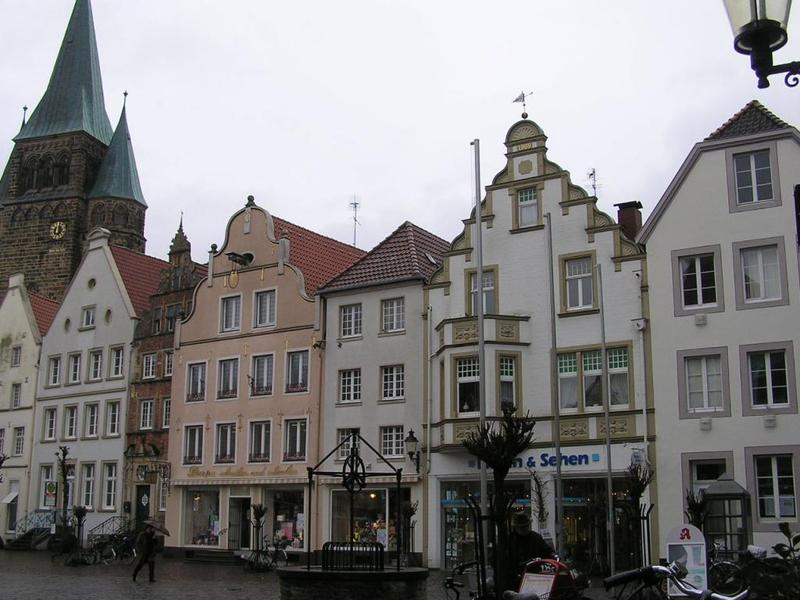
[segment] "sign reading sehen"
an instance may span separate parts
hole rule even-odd
[[[549,452],[541,452],[539,455],[531,454],[527,456],[519,456],[515,458],[512,465],[512,469],[553,467],[557,467],[558,459],[556,454]],[[568,453],[561,453],[561,466],[564,467],[593,465],[597,467],[602,459],[602,455],[598,452],[572,454]],[[479,468],[479,463],[473,458],[469,458],[468,462],[469,468]]]

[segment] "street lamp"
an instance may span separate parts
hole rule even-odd
[[[420,471],[420,460],[419,441],[415,436],[413,429],[411,429],[404,441],[407,455],[414,463],[418,474]]]
[[[777,65],[773,64],[773,52],[783,47],[788,42],[787,26],[792,0],[723,0],[734,35],[734,47],[738,53],[750,55],[752,68],[755,72],[758,79],[758,88],[769,87],[768,75],[786,73],[785,84],[790,87],[796,87],[800,81],[800,61],[796,61]]]

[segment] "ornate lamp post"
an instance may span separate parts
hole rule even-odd
[[[413,429],[410,429],[408,435],[404,440],[407,455],[414,463],[416,468],[416,472],[420,473],[420,459],[419,442],[414,433]]]
[[[734,35],[734,47],[737,52],[750,56],[752,68],[758,79],[758,88],[765,88],[769,86],[768,75],[786,73],[785,84],[790,87],[796,87],[800,81],[800,61],[796,61],[777,65],[773,64],[773,52],[783,47],[788,42],[787,26],[792,0],[723,0]]]

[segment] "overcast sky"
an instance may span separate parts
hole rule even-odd
[[[459,233],[473,198],[471,139],[481,139],[483,185],[504,166],[504,135],[520,115],[521,105],[510,102],[522,91],[533,91],[527,111],[548,135],[549,158],[571,172],[573,182],[588,188],[587,171],[597,169],[600,207],[615,215],[614,203],[639,200],[650,213],[690,149],[754,97],[790,124],[800,125],[800,88],[788,89],[777,76],[768,90],[758,90],[747,57],[734,53],[732,35],[721,0],[494,1],[316,1],[280,2],[256,0],[92,0],[108,115],[115,127],[122,105],[122,91],[128,89],[128,118],[143,191],[149,205],[146,228],[148,254],[165,257],[182,209],[195,260],[205,261],[209,244],[223,242],[225,222],[250,194],[273,214],[352,244],[352,196],[360,201],[358,246],[368,250],[407,219],[449,240]],[[35,107],[45,90],[73,4],[73,0],[0,0],[0,160],[5,164],[21,121],[21,106]],[[796,7],[789,24],[790,43],[776,55],[776,63],[800,59],[800,7]]]

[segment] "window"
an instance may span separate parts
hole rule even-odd
[[[14,427],[14,449],[13,456],[22,456],[24,452],[24,447],[25,427]]]
[[[216,428],[216,444],[215,463],[235,463],[236,437],[236,423],[227,423],[225,424],[218,424]]]
[[[60,384],[60,380],[61,358],[57,356],[49,358],[48,379],[48,385],[52,386],[56,386]]]
[[[491,270],[483,270],[482,275],[483,305],[484,314],[493,314],[497,312],[495,290],[495,273]],[[477,273],[474,272],[469,274],[470,306],[470,315],[477,315]]]
[[[140,421],[139,426],[140,430],[149,430],[153,428],[153,400],[142,400],[140,403]]]
[[[734,276],[737,310],[749,309],[784,305],[788,304],[788,283],[786,267],[784,237],[775,237],[734,243],[733,248],[735,266]]]
[[[81,320],[82,328],[90,328],[94,327],[95,323],[95,306],[83,308],[82,313],[82,318]]]
[[[73,439],[77,438],[78,416],[78,406],[69,406],[65,408],[64,415],[64,437],[67,439]]]
[[[205,400],[206,363],[195,363],[188,365],[188,388],[186,400],[188,402]]]
[[[40,479],[41,493],[40,508],[51,508],[48,506],[49,486],[47,485],[53,482],[53,465],[42,465],[40,468]]]
[[[688,408],[690,412],[718,411],[723,409],[722,371],[721,364],[721,356],[711,356],[689,357],[685,358],[686,394],[688,401]]]
[[[158,508],[159,512],[165,512],[167,508],[167,501],[169,493],[169,489],[168,480],[162,477],[159,480],[159,497]]]
[[[395,365],[389,366],[381,367],[382,385],[382,400],[399,400],[404,398],[404,388],[405,384],[404,377],[404,365]]]
[[[154,378],[156,375],[156,371],[157,353],[148,353],[143,356],[143,368],[142,375],[143,379]]]
[[[286,393],[304,392],[308,391],[308,383],[309,355],[307,350],[299,351],[289,352],[287,356],[287,366]]]
[[[361,432],[359,428],[344,428],[342,429],[337,429],[337,444],[343,444],[338,448],[337,459],[344,460],[349,456],[351,451],[351,447],[359,447],[359,441],[358,437],[350,438],[351,435],[357,435]]]
[[[565,274],[566,296],[567,299],[566,310],[578,310],[590,308],[594,307],[593,284],[593,271],[592,258],[588,256],[579,258],[565,260]]]
[[[719,477],[726,473],[727,468],[725,459],[711,459],[705,460],[690,461],[692,487],[692,491],[696,494],[705,489],[710,485],[719,479]]]
[[[164,352],[163,356],[164,358],[164,377],[168,377],[172,376],[173,372],[173,366],[174,352],[170,350]]]
[[[106,428],[106,434],[109,436],[114,436],[119,435],[120,431],[119,425],[120,415],[120,406],[119,402],[109,402],[107,405]]]
[[[217,397],[223,399],[235,398],[238,394],[238,358],[219,360],[218,390]]]
[[[43,439],[46,441],[51,441],[56,439],[56,432],[57,412],[57,408],[49,408],[44,410],[44,424]]]
[[[720,312],[724,311],[723,283],[721,253],[721,248],[718,244],[671,251],[674,316],[684,316],[699,313]]]
[[[254,320],[254,327],[274,326],[276,323],[276,290],[270,290],[255,293]]]
[[[151,333],[154,335],[160,334],[162,325],[161,323],[162,315],[162,307],[155,307],[152,312],[152,322]]]
[[[123,375],[124,359],[123,347],[114,347],[116,348],[111,348],[110,367],[111,368],[110,377],[120,377]]]
[[[98,433],[98,415],[99,409],[97,404],[87,404],[85,410],[85,433],[86,437],[96,437]]]
[[[71,354],[69,357],[69,383],[79,383],[81,376],[81,354]]]
[[[796,505],[794,471],[792,454],[770,456],[758,455],[754,456],[759,519],[778,519],[793,518],[797,516]]]
[[[306,457],[306,427],[307,429],[306,419],[287,419],[284,423],[285,436],[284,437],[284,453],[283,460],[287,462],[292,461],[305,461]]]
[[[479,360],[475,357],[457,359],[456,364],[457,390],[457,405],[459,414],[471,413],[475,413],[479,411]]]
[[[251,396],[269,395],[273,392],[274,355],[269,355],[253,356],[253,374],[251,378]]]
[[[750,394],[752,405],[756,407],[767,407],[773,405],[787,405],[789,401],[786,356],[783,349],[769,352],[752,352],[747,354],[750,379]]]
[[[519,191],[517,194],[518,214],[518,226],[521,227],[533,226],[539,223],[537,190],[534,188],[528,188]]]
[[[117,463],[104,463],[104,480],[103,503],[103,510],[114,510],[116,507],[117,485]]]
[[[516,391],[516,361],[514,357],[502,356],[499,360],[499,375],[500,397],[500,406],[507,405],[517,406]]]
[[[167,332],[173,332],[175,328],[175,324],[181,308],[179,304],[173,304],[168,306],[167,306],[165,323]]]
[[[11,367],[19,367],[21,363],[22,346],[18,345],[13,347],[12,346],[11,355]]]
[[[21,404],[22,388],[22,383],[13,383],[11,386],[11,400],[10,404],[12,409],[20,408]]]
[[[582,352],[558,354],[559,399],[561,410],[569,411],[601,409],[603,405],[602,390],[602,355],[600,350],[586,350]],[[630,399],[628,369],[629,353],[627,348],[607,348],[608,390],[609,404],[611,408],[629,406]]]
[[[102,377],[102,356],[103,358],[102,350],[95,350],[90,352],[89,357],[89,380],[100,380]]]
[[[756,152],[737,154],[733,156],[735,173],[736,201],[738,205],[747,205],[757,202],[769,201],[773,199],[772,180],[771,176],[769,150],[761,150]]]
[[[238,331],[240,328],[240,321],[241,299],[240,295],[231,297],[222,298],[221,303],[221,332]]]
[[[356,402],[361,401],[361,369],[349,369],[339,371],[339,403]]]
[[[386,426],[380,428],[380,433],[382,454],[388,458],[404,457],[404,428],[401,424],[397,426]]]
[[[95,464],[82,464],[82,477],[81,496],[82,504],[87,510],[91,510],[93,508],[94,500],[94,488],[95,468]]]
[[[256,421],[250,423],[250,441],[248,459],[249,462],[270,462],[271,427],[270,421]]]
[[[171,412],[171,398],[164,398],[162,406],[162,429],[166,430],[170,428]]]
[[[382,325],[382,332],[387,333],[397,332],[405,330],[405,311],[404,298],[385,299],[381,303]]]
[[[361,304],[345,305],[340,307],[340,334],[342,338],[349,337],[360,336],[362,333],[362,308]]]
[[[184,454],[183,463],[187,465],[194,465],[202,463],[203,431],[203,425],[192,425],[185,427],[184,436]]]

